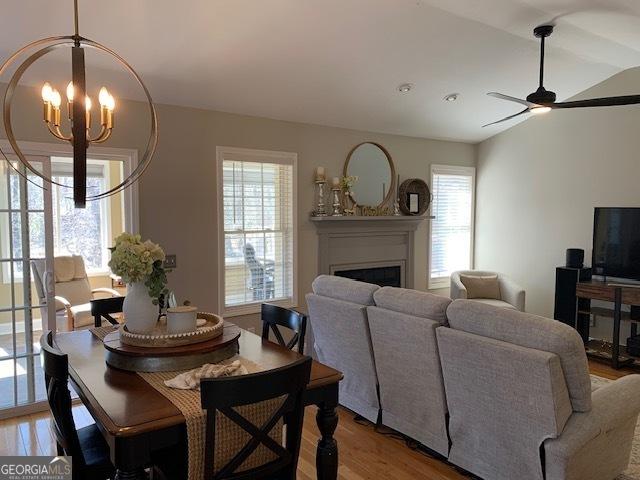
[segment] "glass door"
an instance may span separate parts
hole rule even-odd
[[[39,340],[43,330],[55,330],[55,313],[52,291],[46,294],[35,286],[36,274],[32,266],[32,260],[40,259],[44,269],[44,278],[51,278],[53,268],[52,215],[51,188],[42,189],[43,181],[37,176],[30,173],[25,178],[17,173],[4,159],[0,158],[0,418],[12,416],[39,409],[38,403],[46,399],[43,376],[39,356]],[[31,164],[47,176],[51,174],[49,157],[28,157]],[[22,174],[28,174],[27,169],[13,157],[8,158]]]

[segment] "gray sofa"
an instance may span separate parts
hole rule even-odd
[[[640,375],[626,376],[592,392],[585,351],[579,334],[558,321],[467,300],[454,301],[427,293],[372,285],[336,277],[320,276],[313,283],[314,293],[307,296],[311,326],[315,336],[315,348],[319,360],[341,370],[346,376],[340,388],[340,403],[372,421],[376,420],[414,439],[446,457],[451,462],[487,480],[527,479],[568,480],[613,480],[628,464],[635,426],[640,409]]]

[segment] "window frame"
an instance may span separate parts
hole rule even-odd
[[[224,160],[230,160],[259,163],[277,163],[292,166],[292,256],[293,260],[292,271],[292,299],[276,300],[270,302],[287,308],[298,307],[298,241],[297,176],[297,153],[221,146],[216,146],[216,176],[217,192],[216,196],[217,206],[217,213],[218,247],[217,252],[218,274],[217,296],[218,300],[218,311],[223,315],[229,317],[260,313],[262,301],[252,302],[227,307],[225,301],[225,267],[226,263],[225,250],[224,207],[223,166]]]
[[[431,191],[434,197],[433,201],[435,201],[435,189],[434,176],[439,174],[452,175],[471,177],[472,181],[471,190],[471,208],[469,269],[474,269],[475,231],[475,203],[476,181],[476,167],[435,164],[431,164],[430,169],[430,181]],[[432,279],[431,272],[433,249],[433,229],[434,221],[429,221],[429,238],[428,255],[427,278],[427,288],[431,290],[436,289],[448,288],[450,285],[450,276],[433,278]]]

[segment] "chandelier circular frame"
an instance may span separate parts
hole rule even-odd
[[[68,188],[68,185],[63,185],[44,175],[31,165],[19,147],[13,131],[11,115],[11,107],[15,90],[24,74],[35,61],[53,51],[60,48],[78,46],[86,46],[104,52],[117,60],[119,64],[125,68],[143,90],[148,104],[151,119],[149,136],[146,149],[141,161],[131,173],[119,184],[101,193],[87,197],[86,200],[98,200],[118,193],[137,181],[147,168],[155,152],[158,136],[157,116],[153,100],[148,89],[140,77],[130,64],[114,51],[95,41],[76,35],[70,36],[56,36],[37,40],[22,47],[7,59],[0,67],[0,78],[19,57],[41,46],[17,67],[6,89],[3,101],[3,113],[4,127],[7,139],[19,161],[31,172],[48,183]],[[11,163],[0,147],[0,152],[16,172],[30,182],[40,187],[46,188],[32,181]]]

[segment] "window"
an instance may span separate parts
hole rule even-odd
[[[429,288],[440,288],[448,286],[450,274],[455,271],[468,269],[472,268],[473,250],[474,192],[475,182],[475,168],[437,165],[431,165],[431,185],[433,196],[432,212],[435,217],[430,223],[429,282]]]
[[[112,222],[110,208],[111,202],[109,198],[98,201],[88,201],[85,209],[75,209],[71,189],[52,184],[52,203],[54,255],[59,256],[76,254],[83,256],[87,273],[94,274],[108,272],[109,248],[111,241]],[[87,159],[87,196],[103,192],[111,185],[109,172],[112,166],[119,169],[121,162],[110,166],[111,161]],[[29,215],[30,258],[45,258],[44,213],[37,211]],[[54,182],[73,187],[72,159],[65,157],[51,157],[51,175]],[[11,229],[13,244],[19,246],[21,241],[20,216],[16,214],[12,216]],[[29,187],[29,203],[31,207],[42,204],[43,200],[43,190]],[[19,184],[20,178],[16,175],[12,175],[9,181],[13,199],[19,199]],[[14,274],[21,279],[23,264],[17,263]],[[3,278],[8,278],[8,272],[3,272]],[[34,177],[40,185],[42,181]],[[12,208],[18,208],[17,204]]]
[[[55,185],[52,191],[54,256],[69,255],[82,255],[84,259],[86,268],[89,273],[108,272],[109,248],[111,240],[111,221],[108,200],[88,201],[85,209],[75,209],[70,189]],[[109,177],[109,162],[104,160],[95,160],[87,159],[87,197],[107,190],[110,184]],[[52,157],[52,179],[63,185],[73,186],[72,158]]]
[[[296,168],[297,154],[289,153],[218,147],[218,176],[220,184],[218,197],[219,209],[219,237],[220,251],[219,264],[225,266],[220,272],[220,304],[226,315],[253,313],[259,311],[260,302],[268,301],[290,306],[296,303],[295,259],[296,255],[296,217],[295,206]]]

